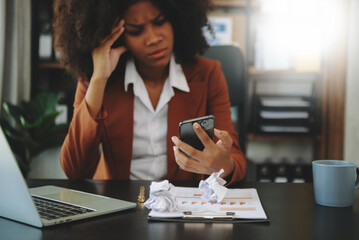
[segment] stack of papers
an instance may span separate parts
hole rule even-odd
[[[274,133],[278,132],[283,133],[308,133],[310,129],[308,127],[292,126],[261,126],[261,131],[270,133]]]
[[[303,98],[285,98],[267,97],[262,97],[261,100],[262,105],[265,107],[310,107],[310,102],[302,99]]]
[[[260,111],[260,116],[265,119],[307,119],[309,118],[309,114],[308,112],[300,111]]]
[[[193,214],[199,215],[224,216],[229,214],[233,215],[235,219],[256,219],[260,220],[267,219],[267,217],[262,206],[256,189],[228,189],[228,190],[224,198],[221,202],[209,202],[205,201],[201,198],[202,194],[200,190],[197,188],[175,187],[173,192],[177,202],[178,210],[169,212],[159,212],[152,209],[148,216],[153,219],[160,218],[183,218],[186,212],[190,212]]]

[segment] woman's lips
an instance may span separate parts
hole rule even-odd
[[[162,48],[164,49],[160,49],[153,52],[149,54],[149,57],[154,58],[161,58],[165,56],[166,52],[166,48]]]

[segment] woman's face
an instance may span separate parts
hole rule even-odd
[[[149,1],[141,1],[131,6],[124,14],[125,26],[125,43],[127,48],[134,56],[138,66],[151,67],[163,67],[167,66],[170,60],[173,49],[174,41],[174,37],[172,25],[165,17],[162,12]]]

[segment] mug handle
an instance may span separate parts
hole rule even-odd
[[[356,171],[357,175],[355,185],[355,189],[358,189],[359,187],[359,169],[357,166]]]

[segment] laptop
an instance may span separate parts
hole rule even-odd
[[[28,189],[27,185],[24,179],[2,129],[0,128],[0,216],[6,218],[41,228],[47,226],[55,225],[115,212],[130,209],[136,207],[136,203],[115,199],[89,193],[53,186],[45,186]]]

